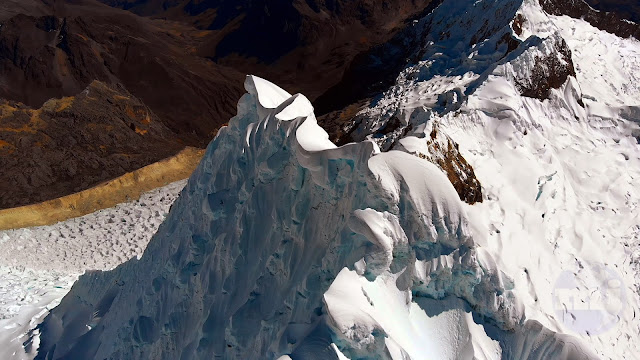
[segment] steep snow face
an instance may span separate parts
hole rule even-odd
[[[292,96],[264,80],[248,76],[245,86],[248,92],[239,102],[238,113],[210,144],[205,157],[139,261],[135,258],[111,271],[85,274],[36,331],[41,333],[38,358],[154,359],[201,358],[277,358],[288,353],[291,358],[360,358],[399,359],[431,349],[452,359],[516,351],[523,356],[543,355],[588,357],[576,342],[562,340],[546,329],[528,334],[520,330],[534,325],[523,322],[521,306],[511,291],[513,281],[496,268],[496,259],[476,246],[469,231],[467,215],[453,187],[439,168],[423,159],[398,151],[380,153],[371,141],[336,148],[316,122],[310,103],[301,95]],[[441,326],[450,330],[448,340],[462,336],[458,342],[436,341],[419,344],[405,338],[409,333],[423,339]],[[520,345],[533,340],[545,345],[532,349]],[[472,318],[490,320],[484,327],[476,324]],[[494,340],[484,334],[488,328]]]
[[[559,36],[565,39],[571,51],[576,74],[545,101],[516,97],[497,72],[468,103],[461,117],[449,116],[443,119],[453,138],[465,145],[463,150],[493,200],[471,212],[494,253],[518,253],[517,262],[504,261],[499,267],[516,279],[519,297],[525,302],[527,316],[557,331],[578,334],[593,347],[601,358],[617,359],[640,353],[637,340],[640,329],[636,316],[640,312],[638,249],[640,238],[639,202],[640,150],[638,139],[640,89],[638,85],[640,42],[634,39],[622,39],[597,29],[580,19],[548,16],[539,10],[535,2],[527,2],[521,11],[525,19],[524,33],[546,38]],[[591,302],[591,308],[581,307],[562,295],[562,278],[566,272],[574,274],[573,297],[583,303]],[[595,320],[585,316],[584,309],[593,310],[599,316]],[[546,295],[551,288],[554,296]]]
[[[423,37],[422,45],[414,51],[411,57],[415,62],[402,71],[396,80],[396,84],[382,95],[370,108],[363,111],[356,118],[355,127],[349,131],[353,140],[360,141],[374,134],[373,139],[385,150],[390,149],[399,138],[407,134],[405,130],[424,123],[433,114],[457,109],[464,100],[467,94],[473,91],[482,80],[478,78],[513,50],[515,40],[511,38],[511,22],[522,2],[522,0],[466,1],[445,1],[430,14],[414,23],[415,32]],[[401,122],[401,126],[394,126],[392,131],[388,131],[388,124],[395,116]],[[426,112],[421,113],[419,119],[415,119],[410,116],[415,108],[424,108]]]
[[[459,6],[469,9],[490,8],[484,12],[472,11],[465,16],[499,30],[479,45],[469,41],[475,35],[452,29],[447,40],[435,40],[440,33],[425,26],[425,48],[416,62],[411,64],[399,75],[396,85],[387,91],[369,108],[359,114],[353,137],[375,141],[383,148],[429,154],[429,134],[435,126],[459,144],[459,150],[472,166],[482,187],[484,202],[466,207],[475,241],[497,261],[496,267],[513,279],[514,294],[524,302],[526,320],[560,333],[578,335],[602,358],[621,359],[640,353],[637,341],[640,325],[636,318],[640,311],[638,249],[640,242],[639,188],[640,168],[640,85],[640,42],[634,38],[623,39],[595,28],[583,20],[547,15],[535,0],[519,1],[444,1],[442,9]],[[506,3],[514,4],[511,27],[500,27],[501,20],[486,16],[506,7]],[[436,26],[447,21],[447,16],[436,11],[420,22]],[[402,119],[402,125],[387,133],[380,131],[394,118]],[[508,32],[507,47],[486,46],[497,38],[503,39],[503,31]],[[443,59],[463,70],[449,73],[440,71]],[[462,47],[454,59],[442,46],[457,43]],[[489,53],[473,51],[484,44]],[[483,59],[491,59],[489,65],[478,66]]]

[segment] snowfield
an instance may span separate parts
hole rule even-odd
[[[11,230],[0,232],[0,359],[24,359],[30,357],[24,353],[22,344],[28,331],[39,323],[51,308],[55,307],[77,279],[85,270],[108,270],[133,257],[141,255],[151,237],[163,220],[186,182],[182,180],[146,193],[138,200],[48,226]]]

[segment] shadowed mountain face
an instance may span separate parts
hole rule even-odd
[[[83,190],[176,153],[187,145],[204,147],[235,111],[234,103],[241,94],[242,74],[214,63],[194,53],[200,38],[197,30],[177,23],[148,19],[92,1],[2,2],[0,9],[0,96],[2,100],[0,118],[0,209],[47,200]]]
[[[28,106],[39,107],[48,99],[77,95],[96,79],[108,84],[120,84],[150,107],[176,136],[191,145],[205,145],[217,129],[233,112],[232,101],[240,95],[237,83],[243,78],[239,73],[218,66],[192,53],[198,41],[197,34],[176,24],[156,22],[90,2],[71,5],[63,3],[49,6],[50,15],[43,16],[17,15],[4,21],[0,30],[0,98],[22,102]]]
[[[247,0],[233,1],[211,0],[99,0],[106,4],[128,10],[139,15],[176,21],[206,31],[203,41],[197,49],[199,55],[246,73],[252,73],[277,81],[291,91],[304,93],[313,99],[340,80],[344,71],[356,55],[388,40],[407,24],[407,20],[424,10],[433,1],[429,0],[394,0],[388,1],[366,0],[305,0],[285,1]]]
[[[0,175],[0,209],[44,201],[67,193],[76,192],[170,156],[179,151],[184,146],[172,139],[174,133],[166,127],[150,109],[120,86],[110,86],[94,80],[86,89],[76,96],[48,100],[39,108],[33,108],[12,101],[0,100],[0,163],[3,170]]]

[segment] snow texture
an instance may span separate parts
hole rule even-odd
[[[640,145],[640,42],[633,38],[623,39],[593,27],[583,20],[547,15],[535,0],[506,1],[444,1],[441,7],[414,25],[424,27],[424,47],[416,51],[417,59],[398,76],[396,84],[358,115],[356,139],[371,139],[384,148],[427,154],[429,132],[435,126],[459,144],[459,150],[472,166],[483,188],[484,202],[465,207],[474,241],[496,261],[496,267],[514,281],[509,286],[524,306],[525,328],[534,333],[543,328],[559,333],[556,337],[576,336],[602,359],[635,359],[640,352],[639,341],[640,247]],[[567,46],[576,72],[542,99],[522,96],[521,88],[535,86],[537,68],[542,67],[548,75],[570,63],[560,49]],[[380,138],[376,133],[394,118],[402,119],[403,126]],[[561,297],[563,277],[572,277],[570,296]],[[522,352],[504,353],[509,347],[501,343],[502,358],[523,358]],[[516,34],[509,23],[517,16],[522,19],[522,31]],[[585,323],[583,309],[601,316]],[[558,58],[541,65],[539,59]],[[491,31],[473,28],[479,23]],[[552,63],[559,65],[556,69],[544,66]],[[443,13],[453,10],[454,16]]]

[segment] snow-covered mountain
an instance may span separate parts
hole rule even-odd
[[[111,271],[86,273],[32,335],[26,349],[41,359],[345,359],[541,359],[634,358],[639,352],[639,311],[640,182],[640,41],[606,32],[581,19],[552,14],[536,0],[445,0],[428,15],[414,22],[411,43],[419,43],[394,84],[343,129],[353,142],[337,148],[317,122],[311,104],[303,95],[292,95],[261,78],[248,76],[237,114],[210,144],[205,157],[142,256]]]

